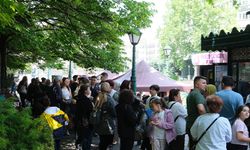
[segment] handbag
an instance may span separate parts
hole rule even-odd
[[[195,143],[191,149],[189,150],[195,150],[198,143],[206,133],[210,128],[220,117],[220,116],[216,118],[207,128],[201,135],[198,139],[199,140],[195,141]]]

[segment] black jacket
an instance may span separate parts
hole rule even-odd
[[[93,111],[93,107],[91,99],[90,100],[87,96],[83,95],[79,95],[78,98],[76,105],[76,121],[78,125],[84,123],[82,122],[84,118],[88,120],[89,120],[91,112]]]
[[[133,108],[132,105],[126,104],[118,104],[116,107],[117,116],[118,126],[118,131],[119,137],[124,138],[130,138],[134,139],[135,133],[136,124],[137,118],[136,113]]]

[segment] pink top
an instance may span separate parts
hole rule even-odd
[[[164,120],[160,120],[160,124],[158,126],[159,128],[164,129],[165,129],[165,135],[167,143],[169,143],[173,141],[176,137],[176,133],[174,125],[174,120],[173,115],[171,111],[172,110],[167,109],[163,110],[165,111],[164,116]],[[154,120],[158,120],[158,115],[155,115],[150,119]],[[153,139],[153,135],[154,131],[151,131],[150,135],[151,139]]]
[[[243,142],[239,141],[236,137],[236,133],[239,132],[243,132],[243,134],[245,137],[249,137],[248,130],[247,126],[245,124],[241,119],[237,119],[234,123],[232,127],[232,139],[231,143],[233,144],[242,145],[248,146],[248,143],[247,142]]]

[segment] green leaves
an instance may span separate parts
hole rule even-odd
[[[151,4],[144,2],[138,2],[134,0],[124,0],[119,3],[115,0],[69,0],[29,1],[20,2],[18,1],[3,0],[9,3],[4,4],[7,11],[14,12],[4,16],[0,16],[1,29],[0,33],[8,37],[7,43],[8,55],[8,68],[18,68],[23,69],[27,63],[38,63],[43,67],[59,66],[63,60],[71,60],[81,66],[88,68],[93,68],[95,67],[108,69],[112,71],[121,71],[126,60],[122,55],[123,51],[123,44],[120,37],[130,31],[140,28],[148,27],[151,24],[150,17],[154,11],[150,9]]]
[[[1,133],[0,142],[0,150],[7,150],[5,149],[12,150],[20,149],[42,150],[53,150],[53,142],[52,133],[51,129],[47,126],[46,122],[40,119],[34,119],[31,117],[31,113],[30,109],[26,109],[19,111],[15,109],[13,105],[13,101],[11,99],[7,99],[9,100],[0,101],[0,135]]]
[[[192,0],[188,1],[184,0],[173,0],[168,5],[166,9],[167,10],[165,20],[164,26],[161,28],[161,32],[159,34],[162,50],[169,45],[172,49],[171,54],[168,60],[171,65],[172,63],[173,70],[178,71],[182,70],[185,64],[185,60],[189,59],[192,53],[196,53],[200,51],[200,43],[201,33],[206,35],[212,32],[217,32],[223,29],[228,30],[236,25],[236,9],[231,5],[224,0],[206,0],[208,1]]]

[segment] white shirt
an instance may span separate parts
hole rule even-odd
[[[232,138],[232,134],[231,127],[229,120],[223,117],[220,117],[210,128],[198,143],[196,147],[196,150],[227,150],[226,145],[226,143],[230,142]],[[202,115],[197,118],[191,129],[191,133],[194,139],[197,140],[199,140],[198,139],[212,122],[220,115],[216,113],[208,113],[203,115]]]
[[[231,143],[234,144],[239,145],[243,145],[248,146],[248,143],[246,142],[242,142],[240,141],[236,138],[237,132],[243,132],[243,136],[247,138],[249,137],[249,134],[248,129],[245,123],[240,119],[236,119],[236,120],[233,125],[232,128],[232,139]]]
[[[163,140],[165,139],[165,129],[163,129],[157,126],[153,126],[153,137],[154,139]],[[161,121],[165,119],[164,117],[165,113],[165,111],[160,111],[162,112],[156,113],[154,118],[157,118],[157,120]]]
[[[71,100],[72,98],[72,96],[70,88],[68,89],[67,87],[63,87],[62,90],[62,98],[65,100]]]
[[[185,107],[180,103],[175,101],[172,101],[168,103],[168,109],[172,104],[171,110],[173,114],[174,119],[176,119],[178,115],[179,116],[177,120],[175,122],[175,128],[177,135],[184,135],[186,132],[186,119],[185,119],[187,116],[187,111]],[[176,104],[173,104],[174,103]]]

